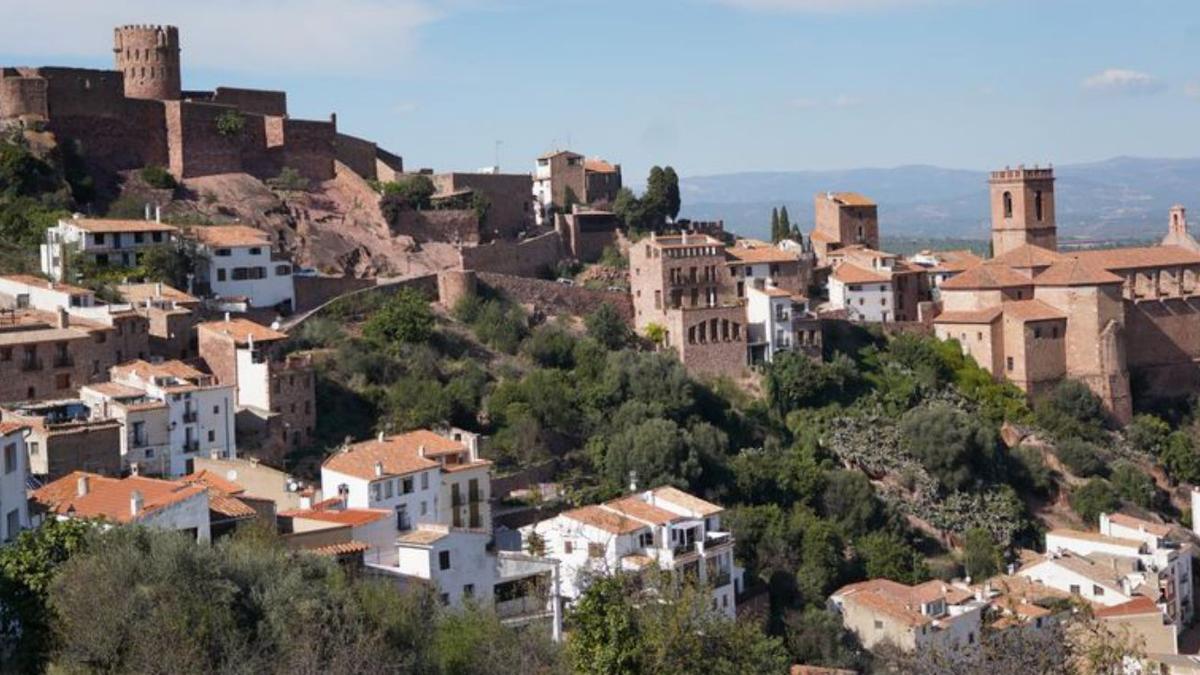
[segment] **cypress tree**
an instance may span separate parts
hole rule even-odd
[[[788,212],[785,205],[780,208],[779,217],[779,228],[780,234],[777,241],[781,241],[788,238],[791,235],[792,229]]]
[[[780,240],[780,215],[777,208],[773,208],[771,218],[771,242],[777,242]]]

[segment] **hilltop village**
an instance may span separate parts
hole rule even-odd
[[[991,253],[927,250],[906,257],[881,250],[887,205],[834,185],[814,196],[810,231],[777,214],[771,242],[740,237],[720,223],[681,220],[678,176],[655,166],[640,197],[624,186],[621,164],[559,148],[535,159],[527,172],[411,170],[398,154],[338,130],[338,121],[290,118],[286,92],[235,88],[184,90],[179,29],[138,24],[114,29],[114,69],[0,66],[0,127],[4,128],[0,267],[0,626],[0,656],[38,672],[52,665],[141,671],[156,650],[104,651],[71,608],[90,598],[117,639],[140,645],[132,577],[105,576],[170,559],[229,575],[237,601],[253,605],[220,630],[248,634],[246,615],[289,616],[244,651],[217,647],[219,632],[162,629],[156,640],[196,640],[214,672],[259,648],[262,668],[372,669],[316,648],[362,638],[323,632],[347,614],[381,631],[360,643],[421,672],[690,672],[714,662],[720,672],[975,672],[1047,659],[1040,672],[1200,672],[1193,577],[1200,534],[1200,449],[1194,398],[1200,387],[1200,244],[1189,233],[1184,206],[1171,207],[1153,246],[1091,249],[1058,246],[1054,169],[1018,166],[991,172]],[[400,643],[379,611],[405,601],[438,639]],[[290,591],[353,587],[359,595],[291,598],[277,579],[308,575]],[[486,659],[490,666],[457,671],[440,658]],[[186,596],[160,604],[194,619]],[[45,550],[36,575],[17,563]]]

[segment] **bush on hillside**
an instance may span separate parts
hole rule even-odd
[[[149,186],[158,189],[168,189],[173,190],[177,188],[178,184],[174,176],[165,168],[159,165],[152,164],[146,166],[139,171],[140,178]]]
[[[1103,474],[1105,470],[1105,464],[1098,447],[1091,443],[1075,438],[1068,438],[1057,443],[1055,447],[1055,454],[1063,465],[1073,474],[1080,477],[1090,477]]]

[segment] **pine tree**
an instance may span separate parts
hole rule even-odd
[[[779,241],[780,237],[780,218],[778,208],[773,208],[771,218],[771,240],[773,243]]]
[[[785,205],[780,208],[779,217],[779,230],[780,234],[776,242],[789,238],[791,234],[792,228],[788,212]]]

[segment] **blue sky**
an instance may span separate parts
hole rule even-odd
[[[336,110],[342,130],[369,138],[404,156],[409,167],[468,170],[492,164],[499,140],[502,169],[527,172],[536,154],[570,144],[575,150],[621,162],[631,182],[638,182],[652,163],[673,164],[683,176],[754,170],[827,169],[918,164],[980,169],[1015,163],[1073,163],[1124,155],[1175,157],[1200,155],[1200,3],[1195,0],[479,0],[209,0],[201,3],[160,0],[45,0],[35,3],[0,0],[0,64],[111,66],[111,26],[121,23],[175,22],[182,30],[185,88],[208,88],[219,84],[287,89],[293,117],[324,117]]]

